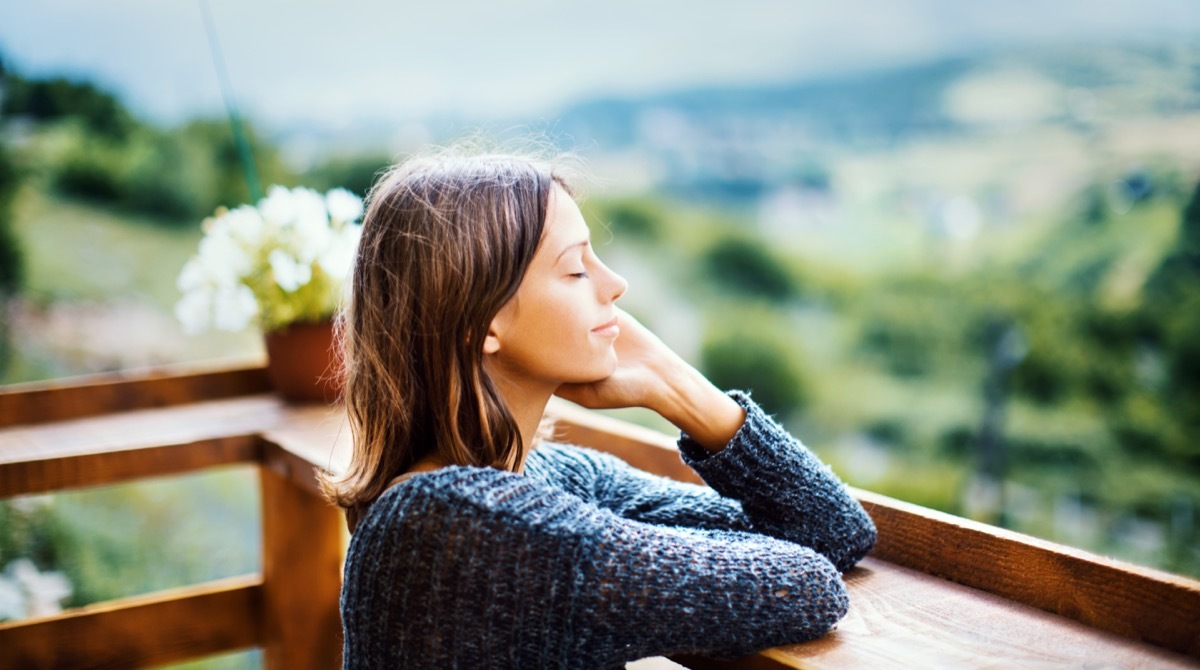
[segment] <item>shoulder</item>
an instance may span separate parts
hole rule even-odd
[[[602,475],[617,470],[626,465],[622,460],[613,455],[582,446],[553,442],[543,442],[528,455],[526,462],[526,470],[539,476],[548,472],[553,472],[567,475],[592,476]]]
[[[372,505],[356,530],[351,543],[368,545],[380,541],[388,543],[407,539],[415,541],[432,533],[443,533],[449,530],[462,534],[516,532],[525,527],[586,527],[591,511],[580,501],[538,478],[487,467],[451,466],[432,472],[423,473],[388,490]]]
[[[543,442],[528,455],[525,466],[526,473],[533,478],[562,489],[585,500],[593,501],[607,489],[612,479],[630,468],[627,464],[615,456],[584,447],[554,442]]]

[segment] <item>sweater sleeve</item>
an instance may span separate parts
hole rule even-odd
[[[613,456],[589,450],[583,458],[593,464],[575,463],[565,468],[577,494],[584,489],[598,505],[626,518],[656,524],[712,529],[746,530],[794,542],[815,549],[844,571],[856,564],[873,547],[877,533],[873,521],[841,481],[819,458],[766,414],[747,394],[735,391],[729,395],[747,411],[744,424],[724,450],[711,455],[684,433],[678,442],[682,460],[702,477],[709,487],[679,482],[640,471]]]
[[[686,652],[733,658],[765,648],[809,640],[827,633],[847,611],[848,599],[839,573],[829,561],[807,547],[752,533],[665,527],[626,519],[557,488],[505,473],[473,473],[435,491],[432,478],[409,484],[409,493],[383,496],[354,535],[348,555],[342,602],[346,668],[420,667],[565,668],[613,668],[633,659]]]

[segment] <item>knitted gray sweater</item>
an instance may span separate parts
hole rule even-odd
[[[341,604],[345,668],[617,668],[639,658],[685,652],[731,657],[824,635],[847,613],[848,599],[840,575],[869,551],[877,536],[872,520],[839,480],[817,457],[780,427],[743,393],[730,394],[747,412],[746,422],[723,451],[711,455],[684,434],[678,442],[682,457],[711,487],[675,482],[634,469],[613,456],[578,447],[544,443],[528,455],[523,475],[492,468],[453,466],[417,475],[391,488],[372,505],[353,534],[347,557]]]

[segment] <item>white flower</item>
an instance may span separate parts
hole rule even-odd
[[[0,574],[0,620],[11,619],[21,619],[27,616],[24,593],[16,583]]]
[[[312,270],[311,265],[298,261],[282,249],[275,249],[269,254],[268,258],[276,283],[287,292],[293,292],[310,281],[312,277]]]
[[[256,206],[245,205],[229,210],[221,208],[203,223],[204,234],[197,254],[182,267],[176,283],[182,295],[174,310],[187,333],[196,333],[210,327],[236,331],[255,319],[265,331],[283,327],[294,318],[312,319],[333,313],[352,266],[362,227],[355,223],[363,214],[362,200],[342,188],[323,194],[311,189],[273,186]]]
[[[253,263],[252,259],[243,246],[236,241],[230,233],[227,221],[218,218],[217,223],[200,242],[197,259],[205,276],[210,281],[219,286],[229,287],[236,283],[250,271]]]
[[[194,257],[186,262],[177,279],[177,287],[181,293],[187,294],[192,291],[198,290],[207,285],[209,279],[205,270],[197,258]]]
[[[329,245],[332,232],[324,198],[318,193],[310,189],[295,189],[293,192],[296,204],[296,215],[292,223],[292,246],[299,260],[305,263],[312,263],[325,249]]]
[[[244,329],[258,313],[258,306],[253,292],[243,284],[230,288],[218,290],[212,298],[214,318],[214,325],[219,329],[230,331],[238,331]]]
[[[363,213],[364,207],[361,199],[346,189],[336,188],[326,193],[325,198],[330,217],[338,224],[348,223],[357,220]]]
[[[34,563],[26,558],[20,558],[15,560],[6,567],[4,575],[0,580],[4,587],[0,591],[4,609],[21,610],[16,618],[49,616],[61,611],[60,601],[70,595],[72,590],[69,581],[59,572],[40,572]]]
[[[315,190],[304,188],[297,188],[292,190],[293,216],[290,221],[291,225],[298,226],[302,225],[329,228],[329,214],[323,197]]]
[[[325,252],[320,255],[318,262],[322,270],[328,275],[336,280],[341,281],[348,278],[354,259],[361,233],[361,226],[350,224],[345,226],[334,235]]]
[[[226,223],[229,234],[245,248],[250,249],[258,248],[265,240],[268,233],[268,227],[258,209],[248,205],[243,205],[227,213],[223,218]]]
[[[175,315],[182,325],[185,332],[192,335],[201,333],[209,327],[212,310],[212,292],[202,287],[198,287],[185,291],[182,297],[175,306]]]
[[[285,187],[276,185],[270,188],[268,195],[259,202],[258,208],[264,219],[277,225],[285,225],[290,224],[296,213],[296,202],[292,191]]]

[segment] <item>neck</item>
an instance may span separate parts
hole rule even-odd
[[[511,376],[500,374],[493,374],[493,378],[502,397],[520,432],[521,448],[515,468],[515,472],[522,472],[525,460],[532,448],[533,441],[544,414],[547,405],[556,387],[550,385],[517,381]]]

